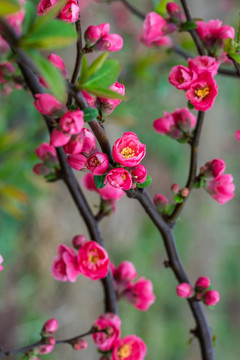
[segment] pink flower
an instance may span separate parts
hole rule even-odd
[[[186,283],[183,283],[179,284],[176,288],[176,292],[179,297],[184,298],[189,298],[193,296],[194,292],[194,290],[190,284]]]
[[[121,100],[119,99],[114,99],[100,98],[101,103],[102,107],[102,112],[106,115],[110,115],[114,110],[121,102]],[[113,91],[114,91],[119,94],[124,96],[125,94],[125,89],[124,85],[117,82],[116,82],[108,88]]]
[[[94,45],[98,40],[104,36],[108,35],[108,34],[110,30],[110,24],[108,23],[103,23],[105,24],[96,25],[98,26],[91,25],[88,27],[84,34],[85,41],[91,45]]]
[[[123,46],[123,40],[121,36],[120,35],[111,33],[111,34],[103,36],[100,40],[96,43],[95,48],[100,51],[108,51],[112,52],[121,50]]]
[[[110,264],[113,266],[111,268],[116,285],[117,291],[118,289],[120,293],[128,287],[129,285],[138,275],[134,266],[132,262],[127,261],[123,261],[119,266],[114,268],[114,264]]]
[[[51,133],[50,136],[50,145],[54,146],[55,147],[59,147],[65,145],[70,141],[71,137],[71,135],[67,133],[64,133],[59,126],[55,128],[54,128]]]
[[[78,250],[83,244],[83,243],[87,242],[87,238],[83,235],[77,235],[72,239],[72,243],[74,247],[74,248]]]
[[[206,277],[203,276],[198,278],[195,284],[195,288],[199,291],[205,290],[209,288],[210,284],[210,279],[207,277]]]
[[[94,323],[94,327],[98,330],[100,330],[105,329],[106,333],[104,332],[100,332],[92,334],[92,337],[98,348],[102,351],[107,351],[111,350],[116,341],[119,339],[120,335],[120,330],[121,322],[120,317],[112,313],[106,313],[103,315],[98,317],[97,321]]]
[[[76,0],[69,0],[65,6],[61,11],[59,17],[62,20],[69,23],[73,23],[77,21],[79,18],[79,8],[78,4]]]
[[[213,105],[216,95],[217,97],[218,91],[218,87],[215,80],[214,80],[210,74],[207,71],[200,74],[198,80],[197,80],[191,84],[190,88],[188,89],[186,93],[186,97],[194,107],[197,110],[202,111],[206,111],[210,109]]]
[[[224,172],[226,167],[225,162],[221,159],[213,159],[213,160],[206,163],[199,171],[208,177],[211,177],[216,178],[222,175],[223,175]]]
[[[119,188],[119,189],[128,190],[131,188],[132,184],[132,179],[131,175],[128,171],[123,168],[115,168],[111,170],[107,174],[105,182],[106,181],[108,181],[112,187]]]
[[[158,133],[164,135],[170,133],[171,129],[171,128],[175,126],[175,122],[173,117],[172,114],[169,113],[164,111],[164,116],[161,118],[156,119],[153,123],[154,130]]]
[[[127,167],[131,167],[135,166],[140,163],[144,156],[145,156],[146,150],[146,146],[140,142],[135,133],[131,132],[125,132],[122,137],[116,141],[113,147],[113,157],[116,162],[121,164],[122,165]]]
[[[57,4],[58,0],[41,0],[37,6],[37,15],[43,15],[48,11],[55,5]]]
[[[86,91],[84,90],[80,91],[82,92],[82,94],[89,106],[90,107],[95,107],[96,109],[97,105],[97,98],[94,96],[93,96]]]
[[[70,140],[64,147],[64,149],[65,153],[75,155],[73,154],[78,154],[81,152],[87,155],[91,153],[96,149],[95,138],[91,131],[85,128],[83,128],[81,132],[77,135],[73,135]]]
[[[43,345],[39,347],[35,350],[37,350],[37,354],[38,354],[42,355],[47,354],[53,351],[54,347],[54,345]]]
[[[196,117],[186,108],[182,108],[180,109],[176,109],[172,114],[175,124],[181,131],[185,132],[189,132],[193,130],[196,124]]]
[[[47,320],[43,326],[42,331],[46,334],[52,334],[57,331],[58,327],[58,322],[55,318]]]
[[[184,16],[180,7],[180,6],[173,2],[168,2],[166,8],[167,11],[171,18],[177,20],[181,21],[181,22],[185,20],[185,16]]]
[[[95,153],[88,158],[86,165],[89,171],[90,170],[93,174],[94,175],[103,175],[107,171],[109,164],[108,156],[104,153],[103,153],[97,152],[99,153]]]
[[[156,45],[160,46],[159,40],[160,41],[162,40],[160,39],[166,35],[167,23],[163,18],[163,17],[155,12],[151,12],[146,15],[143,25],[143,33],[141,39],[143,43],[147,46],[151,46]]]
[[[131,173],[134,180],[136,182],[140,184],[145,182],[147,177],[147,171],[146,169],[143,165],[139,164],[132,169]]]
[[[191,84],[196,80],[197,80],[198,76],[196,72],[186,67],[181,65],[177,65],[172,68],[169,74],[169,82],[177,88],[177,89],[188,90]]]
[[[74,342],[71,343],[74,349],[75,350],[77,351],[86,349],[88,346],[88,345],[87,341],[84,340],[80,338],[76,339],[75,338]]]
[[[65,78],[67,77],[67,73],[65,64],[61,57],[53,53],[51,53],[48,57],[49,62],[53,64],[54,66],[60,70],[62,74]]]
[[[1,271],[5,268],[1,265],[3,262],[3,258],[1,254],[0,255],[0,271]]]
[[[197,32],[200,38],[204,41],[206,46],[209,48],[213,47],[214,45],[219,47],[223,46],[223,40],[229,38],[234,39],[235,35],[235,31],[233,27],[226,25],[222,26],[222,22],[218,19],[214,20],[210,20],[209,22],[200,21],[196,21],[197,27]]]
[[[214,57],[206,56],[198,56],[192,59],[190,57],[188,60],[188,64],[189,68],[199,74],[207,70],[208,71],[210,72],[212,76],[215,76],[217,74],[219,66],[220,66],[220,62],[215,59]]]
[[[7,51],[8,53],[9,47],[9,45],[8,44],[2,36],[0,34],[0,54],[1,56],[5,54]]]
[[[235,132],[235,136],[236,140],[240,141],[240,130],[238,130]]]
[[[61,281],[65,282],[66,281],[75,282],[77,277],[79,274],[78,266],[77,261],[77,256],[74,251],[74,250],[70,248],[65,245],[59,245],[58,248],[58,256],[54,259],[51,271],[54,278]]]
[[[21,10],[17,12],[6,16],[6,19],[9,24],[15,32],[19,35],[21,34],[21,26],[25,16],[25,11],[23,10]]]
[[[211,195],[211,197],[221,204],[223,204],[231,200],[234,196],[235,185],[233,183],[233,178],[231,174],[224,174],[210,181],[209,182],[206,188],[207,192]]]
[[[108,271],[109,267],[109,260],[107,252],[104,248],[94,241],[88,241],[83,244],[80,248],[78,254],[78,268],[80,272],[85,276],[93,280],[98,280],[103,278],[107,276]]]
[[[61,117],[59,122],[61,127],[64,132],[71,135],[80,133],[83,128],[84,121],[83,117],[84,115],[83,111],[79,110],[74,110],[76,111],[69,111],[67,112]]]
[[[145,311],[155,302],[155,298],[156,298],[153,292],[153,286],[151,281],[144,278],[144,277],[140,277],[134,284],[130,285],[124,295],[133,306],[140,310]]]
[[[129,335],[117,341],[114,345],[112,355],[112,360],[144,360],[147,350],[146,346],[142,339],[138,337],[135,335]]]
[[[208,290],[204,296],[203,300],[205,304],[205,305],[209,306],[213,306],[217,304],[220,300],[220,296],[218,292],[214,290],[209,290],[209,292]]]
[[[169,203],[167,198],[164,195],[160,194],[155,194],[155,197],[154,195],[153,201],[158,210],[158,211],[162,211],[168,204]]]
[[[59,111],[63,110],[64,106],[53,96],[49,94],[35,94],[36,101],[35,99],[34,104],[34,105],[37,110],[41,113],[48,116],[53,116],[60,112]]]
[[[66,160],[67,160],[68,164],[74,169],[78,171],[85,169],[86,167],[87,158],[83,155],[81,154],[72,154],[74,155],[69,155]]]
[[[50,159],[57,159],[57,156],[55,148],[47,143],[43,142],[35,149],[35,152],[39,159],[46,161]]]

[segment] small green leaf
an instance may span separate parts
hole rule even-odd
[[[106,60],[109,54],[109,52],[105,52],[103,53],[97,58],[95,60],[89,67],[88,70],[88,76],[91,76],[101,68]]]
[[[138,184],[136,185],[140,188],[144,188],[148,186],[152,183],[152,179],[148,174],[146,180],[144,183]]]
[[[51,22],[45,24],[43,28],[41,27],[35,28],[20,40],[20,46],[24,48],[29,48],[48,49],[59,48],[64,47],[76,41],[77,39],[77,35],[74,26],[71,24],[66,23],[59,20],[51,20]]]
[[[181,25],[180,29],[184,31],[187,31],[192,30],[196,28],[197,28],[197,24],[193,21],[188,21],[186,22],[181,24]]]
[[[201,187],[200,184],[200,182],[195,182],[194,184],[194,188],[196,188],[196,189]]]
[[[52,93],[60,102],[64,103],[66,99],[65,100],[66,92],[66,87],[65,80],[59,70],[54,67],[50,62],[43,57],[37,52],[36,51],[32,51],[28,53],[33,60],[40,73],[49,86]]]
[[[166,6],[169,1],[170,0],[162,0],[155,6],[154,10],[155,12],[161,15],[164,15],[166,12]]]
[[[188,107],[190,110],[194,109],[194,104],[193,106],[189,100],[188,103]]]
[[[98,110],[94,108],[87,108],[83,110],[84,114],[84,120],[85,122],[89,122],[95,119],[98,115]]]
[[[177,139],[177,140],[179,143],[184,144],[188,142],[190,138],[189,137],[185,137],[187,138]]]
[[[98,189],[99,189],[103,188],[106,184],[104,182],[106,175],[100,175],[102,176],[95,175],[94,178],[94,182],[97,188]]]
[[[229,38],[225,40],[224,43],[224,51],[229,54],[230,52],[234,52],[235,48],[234,46],[234,42],[233,39]]]
[[[174,210],[176,205],[174,204],[170,204],[165,207],[163,212],[165,212],[163,213],[169,216],[173,213]]]
[[[51,173],[48,175],[44,176],[47,181],[49,182],[53,182],[57,180],[58,178],[56,174],[57,173]]]
[[[229,53],[229,56],[237,62],[240,63],[240,54],[234,53]]]
[[[10,14],[20,11],[20,7],[19,3],[15,0],[0,0],[0,16],[4,16]]]
[[[92,88],[93,87],[109,88],[117,79],[118,76],[120,72],[120,66],[117,60],[111,59],[110,60],[106,60],[102,67],[91,76],[84,85],[84,87]]]
[[[32,27],[34,22],[35,22],[37,16],[36,13],[36,7],[31,1],[27,1],[24,6],[25,12],[25,14],[22,26],[22,34],[24,34],[24,35],[28,33]]]
[[[100,97],[114,99],[126,100],[126,97],[119,94],[118,93],[107,88],[97,87],[92,86],[88,87],[89,86],[84,86],[83,88],[90,93],[91,93],[97,96],[98,97]]]
[[[85,83],[87,81],[88,75],[88,65],[87,56],[84,54],[82,58],[81,68],[80,81],[81,83]]]
[[[176,194],[174,197],[174,201],[177,203],[182,203],[183,199],[181,196]]]

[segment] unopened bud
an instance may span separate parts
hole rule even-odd
[[[86,241],[87,243],[87,238],[83,235],[77,235],[72,239],[72,243],[75,249],[76,247],[77,251]]]
[[[184,298],[188,298],[192,297],[192,296],[194,292],[194,290],[190,284],[186,283],[183,283],[179,284],[176,288],[176,292],[179,297]]]
[[[153,201],[155,205],[159,211],[163,210],[168,204],[168,199],[163,195],[159,194],[155,194],[154,199],[153,197]]]
[[[189,194],[189,189],[185,187],[185,188],[182,189],[180,193],[183,198],[186,198]]]
[[[204,296],[203,300],[205,304],[205,305],[209,306],[213,306],[217,304],[220,300],[220,296],[218,292],[214,290],[209,290],[209,292],[208,290]]]
[[[44,339],[45,345],[53,345],[54,346],[56,342],[55,338],[51,336],[52,337],[47,337]]]
[[[178,184],[172,184],[171,189],[174,194],[178,194],[179,190],[180,189]]]
[[[86,349],[88,347],[88,343],[86,341],[79,338],[79,339],[74,340],[74,342],[72,342],[72,345],[74,349],[75,350],[77,351]]]
[[[47,334],[51,334],[55,332],[58,328],[58,322],[57,320],[53,318],[54,319],[48,319],[50,320],[46,321],[42,329],[42,333],[43,332]]]
[[[210,279],[207,277],[206,277],[202,276],[204,277],[199,277],[196,282],[195,287],[196,290],[199,291],[205,290],[209,288],[210,284]]]

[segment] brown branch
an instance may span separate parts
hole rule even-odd
[[[77,53],[75,65],[71,80],[71,83],[74,84],[76,83],[79,73],[81,65],[82,57],[83,53],[82,48],[82,38],[81,23],[81,19],[79,18],[75,25],[76,26],[76,30],[78,34],[78,38],[76,46],[77,46]]]
[[[234,59],[229,55],[228,54],[228,58],[232,61],[237,73],[238,78],[240,75],[240,66],[235,59]]]
[[[125,6],[128,10],[129,10],[139,18],[143,20],[144,20],[146,15],[140,11],[132,5],[126,0],[120,0]]]

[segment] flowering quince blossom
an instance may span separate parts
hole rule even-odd
[[[37,110],[41,113],[48,116],[52,116],[56,115],[66,107],[60,103],[55,97],[49,94],[35,94],[36,101],[35,99],[34,104],[34,105]]]
[[[59,15],[60,19],[66,22],[72,23],[77,21],[79,17],[79,8],[78,4],[76,0],[69,0],[65,6],[64,6]],[[58,0],[41,0],[37,6],[37,15],[41,16],[45,14],[57,4]]]
[[[145,277],[140,277],[134,284],[129,285],[124,295],[131,304],[138,309],[144,311],[148,310],[149,307],[154,303],[156,298],[153,292],[153,286],[151,281],[144,278]]]
[[[114,345],[112,353],[112,360],[144,360],[147,350],[146,346],[142,339],[138,337],[135,335],[129,335],[117,341]]]
[[[191,84],[198,78],[198,74],[195,71],[188,68],[182,65],[175,65],[171,70],[169,74],[169,82],[177,88],[177,89],[188,90]]]
[[[41,345],[43,346],[39,346],[37,349],[37,354],[38,354],[42,355],[47,354],[53,351],[54,347],[54,345]]]
[[[43,142],[43,143],[39,145],[39,147],[35,149],[35,152],[39,159],[40,159],[44,162],[43,163],[39,163],[34,166],[33,169],[34,173],[38,175],[49,175],[52,171],[52,169],[56,167],[58,164],[58,160],[55,148],[50,145],[47,143]]]
[[[116,140],[112,150],[113,150],[113,157],[116,162],[122,165],[127,167],[131,167],[135,166],[141,162],[146,153],[146,146],[140,142],[136,134],[132,132],[127,132],[123,134],[123,135],[120,139]]]
[[[235,132],[235,136],[236,140],[240,141],[240,130],[238,130]]]
[[[207,70],[208,71],[210,72],[212,76],[215,76],[217,74],[219,66],[220,66],[220,62],[215,59],[215,58],[208,56],[198,56],[192,59],[190,57],[188,60],[188,65],[191,70],[197,72],[195,73],[199,74]]]
[[[179,297],[184,298],[189,298],[193,296],[194,292],[194,290],[190,284],[186,283],[183,283],[179,284],[176,288],[176,292]]]
[[[215,290],[210,290],[208,291],[207,291],[203,298],[203,300],[205,304],[205,305],[209,306],[213,306],[217,304],[220,300],[220,296],[218,292]]]
[[[109,267],[109,260],[107,252],[104,248],[94,241],[89,241],[84,243],[79,249],[77,260],[78,264],[78,268],[81,273],[85,276],[93,280],[98,280],[103,278],[107,276],[108,271]]]
[[[43,333],[48,334],[52,334],[57,331],[58,327],[58,322],[55,318],[47,320],[43,326],[42,331]]]
[[[125,190],[129,190],[132,186],[132,179],[131,175],[126,169],[122,168],[115,168],[111,170],[107,173],[107,175],[105,181],[106,182],[108,181],[112,187],[114,187]]]
[[[207,192],[211,195],[211,197],[217,201],[218,203],[223,204],[231,200],[234,196],[235,185],[233,183],[233,178],[231,174],[223,174],[209,181],[206,187]]]
[[[72,347],[75,348],[73,349],[77,351],[86,349],[88,346],[88,345],[87,341],[84,340],[80,338],[77,339],[73,341],[75,342],[72,342]]]
[[[110,29],[110,27],[109,23],[105,23],[96,26],[92,25],[88,27],[84,35],[85,40],[87,45],[87,47],[91,47],[95,50],[102,51],[108,51],[112,52],[121,50],[123,46],[123,40],[121,36],[117,34],[109,33]]]
[[[84,155],[80,154],[72,154],[74,155],[69,155],[66,160],[70,166],[74,169],[78,171],[85,169],[86,169],[86,165],[87,159]]]
[[[222,175],[223,175],[224,172],[226,167],[224,160],[220,159],[213,159],[213,160],[208,162],[203,166],[201,167],[200,172],[202,174],[208,177],[211,177],[216,178]]]
[[[87,28],[84,34],[85,41],[90,45],[94,45],[98,40],[104,36],[108,35],[110,30],[110,24],[108,23],[104,23],[96,26],[92,25],[91,25]]]
[[[177,109],[172,113],[164,112],[164,116],[160,118],[155,120],[153,123],[154,130],[158,133],[163,135],[167,135],[174,139],[184,139],[190,135],[196,124],[196,117],[186,108],[180,108],[182,109]]]
[[[77,259],[77,255],[75,254],[74,250],[65,245],[59,245],[58,248],[58,256],[54,259],[52,267],[52,274],[55,279],[65,282],[66,281],[75,282],[77,277],[80,273],[78,267]]]
[[[78,134],[71,136],[71,138],[69,142],[63,147],[65,153],[74,155],[75,154],[83,153],[84,155],[88,155],[92,153],[93,152],[95,152],[96,148],[95,138],[91,131],[85,128],[83,128],[81,132]]]
[[[72,243],[74,247],[74,248],[78,250],[83,244],[84,243],[88,241],[87,238],[83,235],[77,235],[72,239]]]
[[[1,271],[5,268],[1,265],[3,262],[3,258],[1,254],[0,255],[0,271]]]
[[[111,350],[114,344],[120,337],[120,333],[121,321],[118,315],[111,313],[105,313],[105,314],[98,317],[97,321],[93,325],[96,330],[101,330],[105,329],[106,332],[103,332],[93,333],[92,336],[93,339],[98,348],[102,351],[107,351]]]
[[[87,168],[94,174],[92,175],[101,175],[105,174],[106,170],[107,170],[109,165],[109,161],[108,156],[104,153],[97,152],[89,157],[86,164]]]
[[[161,212],[169,203],[168,198],[161,194],[155,194],[153,200],[154,203],[158,210],[159,211]]]
[[[213,105],[216,95],[217,97],[218,91],[218,87],[215,80],[212,78],[211,74],[207,71],[200,73],[198,79],[192,83],[186,93],[186,97],[194,107],[197,110],[202,111],[206,111],[210,109]]]
[[[137,164],[133,169],[132,167],[131,174],[135,182],[140,184],[145,182],[147,177],[147,169],[141,164]]]
[[[115,267],[113,263],[110,263],[110,267],[113,275],[114,281],[115,289],[119,295],[124,294],[124,292],[138,275],[134,266],[131,262],[127,261],[123,261],[118,267]]]
[[[195,289],[198,291],[202,291],[208,289],[210,286],[210,279],[207,277],[206,277],[203,276],[198,278],[195,284]]]
[[[56,68],[59,69],[64,78],[67,78],[67,74],[66,67],[64,62],[61,58],[61,57],[53,53],[51,53],[48,57],[49,62]],[[41,85],[47,88],[49,87],[48,85],[42,76],[38,75],[38,78]]]
[[[171,19],[177,21],[177,20],[181,22],[185,21],[185,15],[183,14],[181,9],[180,6],[173,2],[168,2],[166,8],[167,11]]]
[[[156,45],[155,46],[171,45],[171,40],[169,37],[165,36],[167,32],[167,23],[165,19],[160,15],[155,12],[151,12],[146,15],[143,25],[143,31],[141,39],[144,44],[145,45],[149,47]]]

